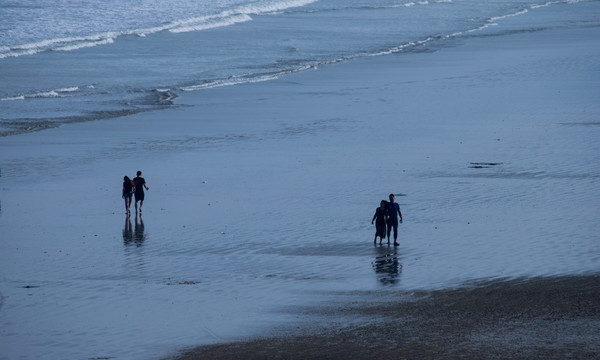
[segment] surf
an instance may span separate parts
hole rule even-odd
[[[0,44],[0,59],[28,56],[50,51],[74,51],[86,48],[113,44],[117,39],[126,36],[146,37],[150,35],[166,31],[177,33],[208,30],[219,27],[230,26],[252,20],[252,16],[267,14],[285,10],[290,8],[306,6],[319,0],[289,0],[287,1],[260,1],[240,5],[211,14],[205,14],[201,16],[194,16],[178,20],[174,19],[157,24],[129,29],[110,29],[106,31],[94,32],[94,29],[84,28],[90,30],[89,34],[82,33],[71,36],[59,36],[12,45],[8,44]],[[56,29],[48,28],[41,31],[45,34],[62,32],[66,30],[58,27]],[[70,14],[71,18],[77,14]],[[142,23],[148,19],[141,19]],[[10,29],[17,33],[17,29]],[[105,14],[99,14],[100,18]]]

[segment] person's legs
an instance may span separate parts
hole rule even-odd
[[[394,241],[394,245],[397,246],[399,245],[397,241],[398,227],[398,222],[395,222],[393,228]]]
[[[138,200],[139,202],[139,212],[141,213],[144,200],[144,195],[143,193],[139,193],[139,195],[136,191],[135,196],[135,202],[136,214],[138,210]]]
[[[386,231],[386,227],[385,222],[382,227],[382,224],[378,222],[376,225],[376,230],[374,242],[376,243],[377,237],[381,238],[380,239],[380,245],[385,235]]]
[[[138,202],[140,202],[139,210],[141,211],[141,206],[143,202],[143,195],[136,192],[134,195],[135,199],[135,206],[136,214],[138,211]]]
[[[387,236],[388,246],[390,243],[390,233],[392,228],[392,224],[391,221],[388,220],[386,223],[387,227]]]

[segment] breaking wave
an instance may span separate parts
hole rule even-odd
[[[0,46],[0,59],[30,55],[50,51],[72,51],[85,48],[111,44],[119,37],[128,36],[145,37],[149,35],[165,31],[176,33],[199,31],[238,24],[252,20],[252,16],[268,14],[294,7],[305,6],[318,0],[288,0],[286,1],[260,1],[255,3],[243,5],[223,11],[217,14],[190,18],[183,20],[169,22],[159,26],[123,31],[106,32],[88,35],[61,37],[13,46]]]

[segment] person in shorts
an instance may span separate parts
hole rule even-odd
[[[146,184],[145,178],[141,177],[142,173],[141,171],[137,171],[137,175],[133,180],[135,187],[135,204],[136,214],[138,211],[138,202],[140,202],[139,207],[139,213],[141,214],[144,201],[144,188],[149,191],[149,187]]]
[[[132,198],[134,190],[134,184],[132,180],[127,176],[124,176],[123,186],[122,193],[122,197],[125,201],[125,207],[127,215],[131,214],[130,213],[130,208],[132,200]]]
[[[398,226],[398,215],[401,224],[403,220],[402,215],[400,209],[399,204],[395,203],[395,198],[394,194],[390,194],[389,199],[387,215],[388,215],[387,222],[387,233],[388,245],[390,242],[390,235],[392,228],[393,230],[394,242],[394,246],[398,246],[397,238]]]

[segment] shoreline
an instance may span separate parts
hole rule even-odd
[[[597,303],[600,296],[600,274],[490,281],[447,290],[411,292],[395,292],[385,297],[391,301],[374,305],[367,299],[377,293],[362,296],[363,302],[353,301],[351,305],[319,311],[328,319],[353,318],[371,319],[358,324],[336,328],[324,326],[315,329],[305,325],[297,335],[265,337],[230,343],[197,347],[168,358],[180,360],[213,359],[218,360],[259,359],[340,359],[345,358],[450,359],[597,359],[600,355],[600,308]]]

